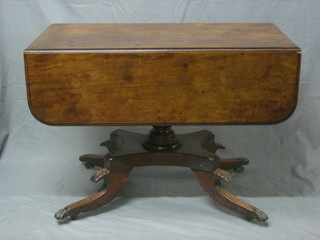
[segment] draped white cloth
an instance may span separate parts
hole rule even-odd
[[[312,0],[184,0],[97,0],[0,0],[0,196],[0,239],[140,239],[271,239],[320,239],[319,227],[320,213],[320,43],[320,1]],[[43,30],[53,23],[81,23],[146,22],[273,22],[303,50],[298,107],[292,117],[280,124],[264,126],[187,126],[174,128],[178,134],[205,129],[213,131],[218,142],[225,145],[228,149],[219,151],[220,156],[237,157],[243,156],[251,160],[244,173],[238,174],[232,173],[234,180],[226,187],[242,199],[258,207],[270,216],[267,225],[248,222],[212,203],[197,183],[195,178],[188,169],[175,167],[147,167],[135,169],[119,197],[101,209],[80,215],[78,220],[60,224],[52,217],[55,211],[96,191],[99,187],[88,180],[95,170],[85,170],[76,158],[85,153],[105,154],[106,150],[99,147],[99,143],[107,139],[108,134],[117,127],[55,127],[43,125],[35,120],[28,109],[24,74],[23,51]],[[128,130],[147,133],[149,127],[122,127]]]

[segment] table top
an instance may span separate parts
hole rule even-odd
[[[171,24],[53,24],[24,51],[28,100],[31,112],[38,120],[50,125],[185,125],[208,124],[265,124],[281,122],[289,117],[294,110],[297,102],[300,61],[300,49],[271,23],[175,23]]]
[[[29,46],[27,50],[78,50],[83,49],[87,50],[100,49],[183,49],[187,48],[196,49],[279,49],[289,51],[296,51],[300,49],[290,40],[272,23],[166,23],[156,24],[132,23],[130,24],[56,24],[52,25],[37,39]]]

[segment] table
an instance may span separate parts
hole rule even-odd
[[[111,133],[110,140],[101,143],[110,151],[105,155],[86,154],[79,158],[88,167],[97,166],[101,168],[91,177],[92,182],[104,181],[103,187],[96,193],[58,211],[55,216],[59,221],[69,217],[74,218],[80,213],[92,210],[107,203],[117,196],[128,177],[132,168],[149,165],[164,165],[188,167],[195,173],[200,184],[213,200],[249,219],[267,221],[267,215],[257,208],[244,202],[225,190],[220,181],[231,181],[231,175],[225,170],[234,169],[240,172],[249,161],[244,158],[220,159],[215,151],[225,148],[220,144],[216,143],[214,134],[205,130],[193,133],[176,135],[171,125],[272,124],[286,120],[294,111],[297,101],[300,64],[300,49],[274,25],[270,23],[169,23],[165,24],[53,24],[24,51],[27,90],[29,107],[34,117],[45,124],[54,125],[152,125],[153,129],[147,134],[133,133],[119,129]]]

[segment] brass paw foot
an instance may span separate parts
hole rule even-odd
[[[64,208],[60,210],[55,213],[54,217],[58,220],[63,220],[69,217],[70,217],[69,210],[66,208]]]
[[[259,221],[260,222],[266,222],[268,220],[268,216],[262,211],[256,208],[254,211],[256,215],[255,219]]]

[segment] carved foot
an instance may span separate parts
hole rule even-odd
[[[60,210],[54,215],[57,220],[63,220],[69,217],[73,219],[80,213],[89,211],[95,209],[104,205],[111,201],[120,191],[127,180],[131,169],[126,169],[119,171],[114,172],[110,172],[106,169],[100,169],[92,176],[91,181],[96,182],[102,179],[106,182],[102,187],[97,193],[93,194],[86,198],[77,202],[71,204],[64,208]]]
[[[234,211],[242,215],[247,219],[252,220],[250,219],[255,219],[260,222],[264,222],[268,219],[267,215],[260,210],[253,206],[239,199],[224,189],[221,184],[220,179],[229,180],[229,179],[222,170],[216,170],[212,173],[192,169],[194,173],[195,173],[200,184],[208,194],[213,200],[221,205]]]
[[[244,170],[243,165],[245,165],[249,164],[249,160],[245,158],[232,158],[228,159],[220,159],[219,164],[219,168],[225,169],[225,170],[229,169],[233,169],[237,172],[242,172]]]
[[[94,167],[95,166],[104,167],[104,156],[102,155],[89,154],[85,154],[85,155],[80,156],[79,160],[82,162],[83,162],[84,166],[89,169]]]

